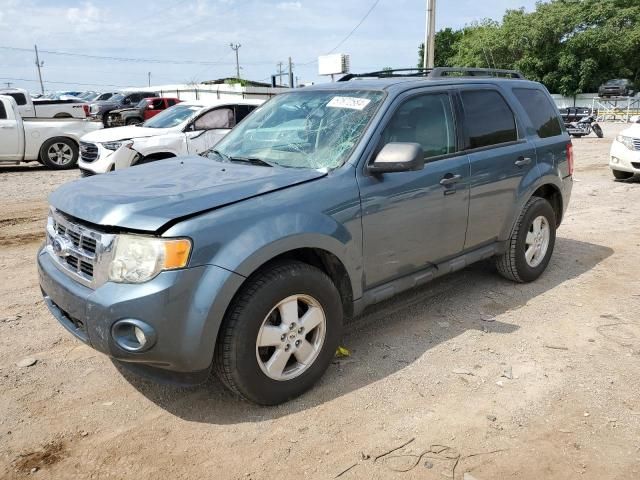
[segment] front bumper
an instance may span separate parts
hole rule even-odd
[[[115,161],[113,156],[116,151],[109,150],[103,147],[101,143],[96,143],[98,150],[98,156],[95,161],[88,162],[83,160],[82,157],[79,158],[78,165],[81,170],[90,172],[94,174],[99,174],[106,173],[114,169]]]
[[[183,383],[193,383],[206,377],[211,365],[218,331],[227,306],[245,278],[216,266],[201,266],[180,270],[163,272],[151,281],[141,284],[120,284],[109,282],[94,290],[79,284],[59,269],[46,250],[40,249],[37,259],[40,285],[46,303],[50,311],[60,324],[77,338],[99,351],[125,364],[129,364],[136,370],[162,380],[184,377],[188,381]],[[118,346],[112,335],[112,324],[123,319],[135,319],[143,321],[155,330],[157,340],[147,351],[137,353],[124,350]]]
[[[610,152],[609,167],[613,170],[628,172],[636,174],[640,174],[640,150],[631,150],[621,143],[615,140],[613,141]]]

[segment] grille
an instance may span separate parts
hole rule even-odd
[[[95,174],[95,172],[88,170],[80,168],[80,173],[81,177],[87,177],[94,176]]]
[[[85,162],[90,163],[94,161],[98,158],[99,153],[98,148],[94,143],[84,142],[80,142],[80,153],[81,159]]]
[[[636,169],[640,169],[640,162],[631,162],[631,165]]]
[[[640,139],[633,139],[633,143],[635,151],[636,150],[640,150]]]
[[[48,220],[47,231],[47,248],[55,262],[68,274],[86,286],[94,286],[100,248],[103,235],[100,233],[77,224],[56,211],[52,211]]]

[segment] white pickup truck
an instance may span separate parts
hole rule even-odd
[[[13,97],[0,95],[0,164],[18,164],[22,162],[38,161],[51,169],[66,169],[73,168],[77,163],[79,152],[79,138],[92,131],[102,128],[101,124],[85,120],[69,119],[41,119],[23,120]]]
[[[79,99],[56,100],[44,99],[39,99],[33,100],[27,91],[19,88],[11,88],[9,89],[0,89],[0,95],[11,96],[16,101],[19,113],[24,119],[31,118],[77,118],[84,119],[89,116],[89,104]]]
[[[79,166],[83,177],[172,157],[198,154],[210,149],[239,122],[253,110],[262,104],[265,100],[231,99],[208,103],[196,101],[180,103],[167,109],[138,126],[126,126],[106,129],[88,134],[81,139]]]

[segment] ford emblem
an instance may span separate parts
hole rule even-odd
[[[52,243],[51,243],[53,251],[57,256],[61,257],[65,257],[69,255],[70,251],[70,246],[68,240],[59,236],[53,238]]]

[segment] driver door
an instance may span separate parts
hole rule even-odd
[[[228,106],[217,108],[209,111],[200,116],[193,122],[191,131],[186,132],[187,140],[187,147],[189,154],[198,154],[211,148],[217,144],[230,130],[235,124],[235,116],[233,107]]]
[[[372,175],[365,169],[357,171],[362,205],[363,251],[365,270],[365,288],[372,288],[397,278],[412,274],[458,254],[463,250],[468,219],[470,166],[468,156],[460,151],[451,94],[447,90],[431,93],[407,94],[392,114],[379,137],[380,141],[375,152],[379,152],[383,145],[392,142],[420,143],[425,154],[425,164],[423,170]]]

